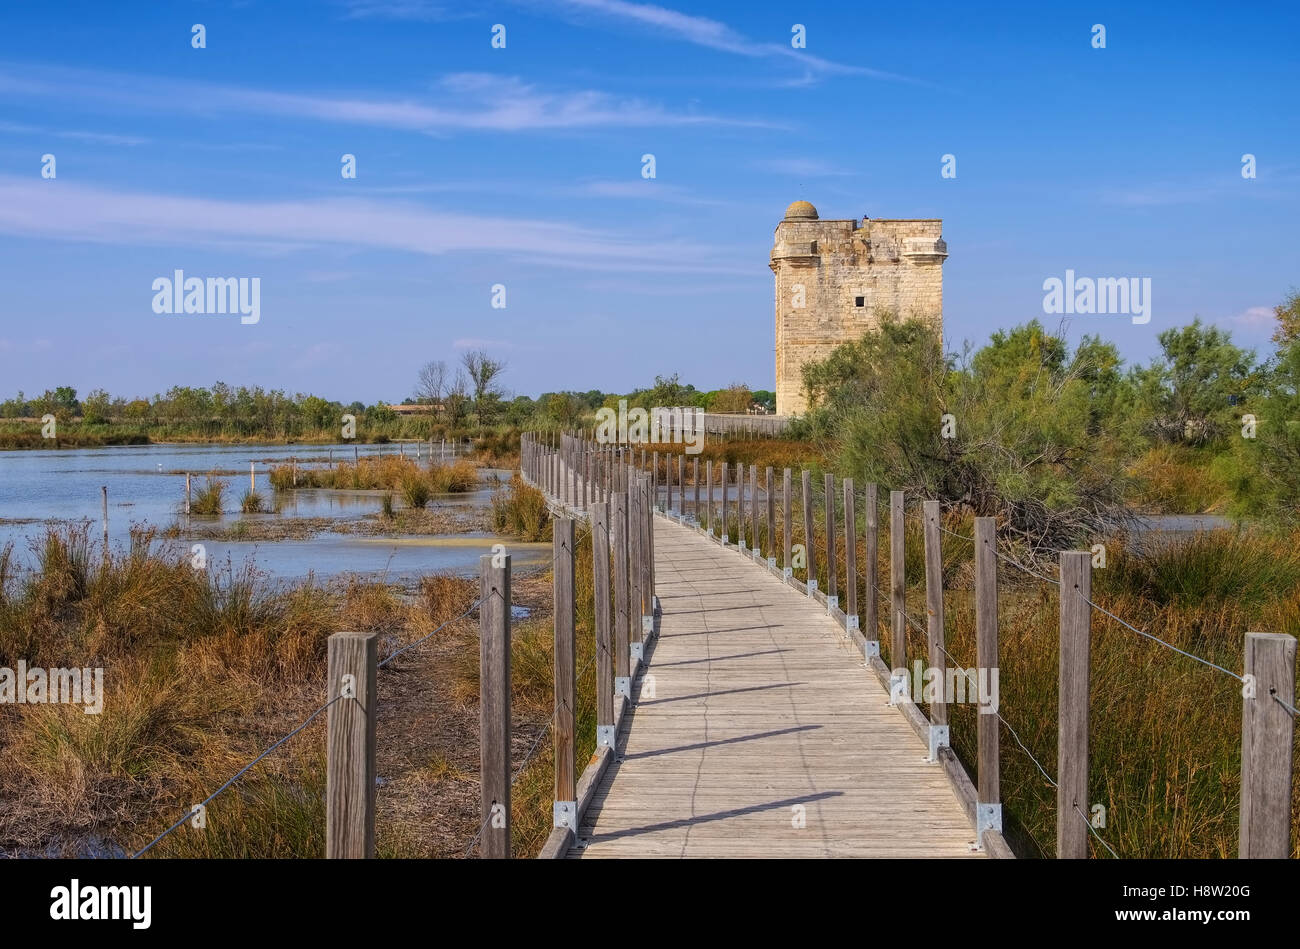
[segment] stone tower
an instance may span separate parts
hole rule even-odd
[[[837,345],[860,338],[865,331],[879,327],[881,318],[888,313],[924,320],[942,333],[942,265],[947,255],[941,219],[899,220],[820,220],[813,204],[798,200],[789,206],[776,228],[770,266],[775,275],[776,404],[778,415],[799,415],[807,409],[800,372],[805,362],[826,357]]]

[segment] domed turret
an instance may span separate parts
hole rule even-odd
[[[818,220],[818,213],[815,207],[810,202],[803,200],[798,200],[789,205],[784,216],[784,220]]]

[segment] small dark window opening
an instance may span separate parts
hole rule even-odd
[[[855,307],[865,307],[865,296],[856,296],[855,299]]]

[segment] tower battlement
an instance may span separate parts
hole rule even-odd
[[[864,332],[878,327],[885,312],[922,320],[942,332],[942,265],[948,254],[940,219],[873,219],[821,220],[812,204],[799,200],[788,207],[784,219],[776,226],[770,266],[775,275],[776,365],[777,414],[800,415],[808,408],[802,389],[802,367],[809,361],[825,358],[837,345],[860,338]]]

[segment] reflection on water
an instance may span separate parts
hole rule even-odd
[[[168,526],[183,515],[185,472],[190,472],[196,493],[212,470],[227,484],[225,506],[236,511],[219,517],[192,517],[192,522],[212,525],[231,524],[245,516],[237,513],[240,499],[249,486],[249,466],[252,462],[256,489],[279,513],[247,516],[251,519],[283,517],[333,517],[346,521],[379,512],[386,492],[309,489],[276,493],[269,487],[269,468],[296,458],[302,467],[403,452],[395,445],[338,445],[282,446],[182,444],[0,452],[0,522],[0,547],[12,541],[19,562],[30,566],[30,543],[44,535],[48,521],[89,522],[91,538],[101,538],[102,488],[107,486],[110,545],[125,548],[132,525]],[[341,534],[324,534],[301,540],[245,542],[204,541],[209,557],[238,564],[249,558],[259,568],[286,580],[313,573],[320,578],[348,571],[404,577],[441,570],[476,574],[478,556],[499,539],[483,536],[473,544],[448,543],[466,537],[389,539]],[[510,472],[484,469],[479,489],[462,494],[435,496],[429,506],[482,507]],[[533,556],[523,548],[511,545],[518,564],[526,565]],[[407,444],[405,456],[416,459],[416,446]],[[430,460],[427,444],[419,452],[421,462]]]

